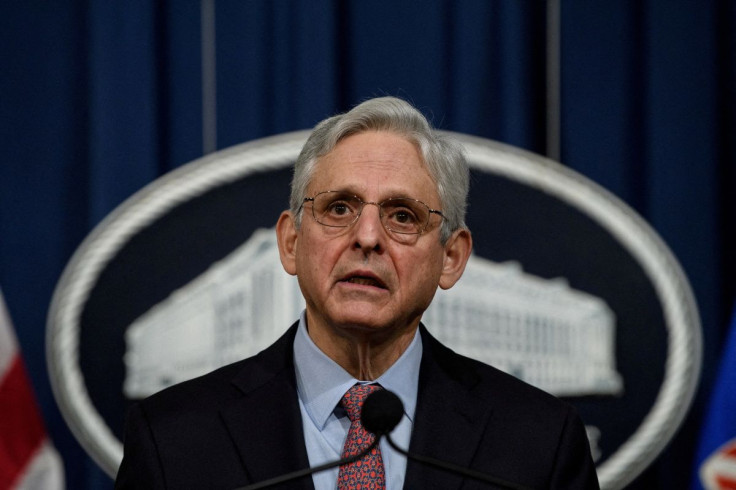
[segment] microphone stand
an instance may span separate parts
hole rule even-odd
[[[429,457],[410,453],[397,445],[387,432],[385,436],[391,447],[398,452],[410,459],[429,466],[433,466],[458,475],[475,479],[487,483],[496,485],[513,490],[534,490],[518,483],[510,482],[471,469],[462,467],[454,464]]]
[[[398,446],[390,437],[390,433],[399,422],[403,413],[403,406],[400,400],[394,393],[382,389],[370,394],[364,403],[361,413],[361,420],[365,429],[375,435],[374,442],[358,454],[312,468],[308,468],[236,489],[234,490],[259,490],[318,472],[353,462],[363,457],[380,442],[381,437],[385,436],[388,442],[392,448],[409,459],[416,461],[420,463],[459,475],[511,490],[534,490],[529,487],[517,483],[511,482],[451,463],[411,453]]]
[[[290,473],[245,486],[236,488],[235,490],[258,490],[266,488],[315,473],[320,472],[338,466],[349,464],[361,458],[377,446],[380,440],[380,436],[376,436],[373,442],[363,450],[355,455],[346,457],[341,459],[314,467],[310,467]]]

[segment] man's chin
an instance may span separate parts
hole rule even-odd
[[[398,320],[394,318],[383,318],[374,311],[361,315],[355,314],[347,315],[341,318],[333,324],[338,331],[340,335],[352,337],[366,337],[378,340],[382,338],[387,339],[400,335],[408,330],[413,330],[419,322],[407,323],[404,319]]]
[[[325,327],[325,335],[336,335],[341,337],[372,336],[376,339],[383,337],[389,338],[403,333],[416,327],[419,319],[411,316],[398,314],[391,306],[380,302],[370,301],[342,301],[338,304],[334,303],[326,306],[322,315],[310,315],[308,310],[308,318],[312,318]]]
[[[393,323],[382,322],[376,315],[349,315],[338,320],[334,324],[338,329],[343,330],[369,333],[374,332],[379,332],[389,330],[395,327]]]

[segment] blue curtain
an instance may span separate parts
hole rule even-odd
[[[0,77],[2,161],[0,165],[0,281],[51,436],[65,458],[69,489],[108,488],[110,484],[74,441],[58,411],[47,379],[44,349],[45,316],[54,287],[68,259],[87,233],[124,199],[165,172],[203,155],[203,128],[202,5],[199,0],[110,2],[97,0],[58,2],[34,0],[0,4],[0,49],[4,74]],[[690,416],[670,447],[631,488],[680,488],[688,481],[703,403],[707,398],[735,289],[736,149],[736,3],[729,0],[619,1],[566,0],[561,2],[561,161],[612,191],[643,215],[665,239],[683,265],[695,290],[705,330],[704,380]],[[212,0],[216,38],[216,144],[219,149],[267,135],[311,127],[317,121],[372,96],[391,94],[411,100],[441,128],[482,136],[544,153],[546,126],[546,2],[529,0],[302,1]]]

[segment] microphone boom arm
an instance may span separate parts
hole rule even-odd
[[[446,471],[454,473],[461,476],[470,477],[483,482],[496,485],[513,490],[534,490],[529,487],[519,484],[507,481],[467,468],[462,467],[451,463],[435,459],[430,457],[418,455],[410,453],[397,445],[387,432],[385,436],[391,447],[408,458],[423,464],[440,468]]]
[[[329,462],[315,467],[310,467],[266,480],[245,486],[236,488],[235,490],[257,490],[264,489],[269,487],[316,473],[338,466],[349,464],[361,458],[377,446],[380,440],[380,436],[376,436],[373,442],[363,450],[355,455],[342,458],[336,461]]]

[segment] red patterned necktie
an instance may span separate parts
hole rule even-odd
[[[380,450],[377,445],[365,456],[354,462],[340,467],[338,478],[338,490],[385,490],[385,470]],[[382,388],[376,384],[356,384],[342,397],[341,404],[346,410],[351,423],[341,457],[353,456],[363,450],[374,441],[375,436],[364,429],[360,421],[360,411],[363,403],[369,394]]]

